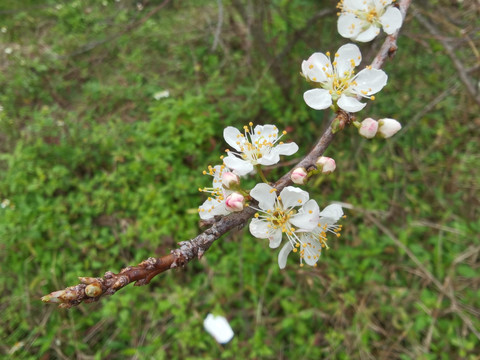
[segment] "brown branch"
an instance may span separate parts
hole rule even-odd
[[[387,37],[371,64],[372,67],[378,69],[382,68],[388,58],[393,58],[396,52],[397,48],[397,40],[401,27],[394,34],[387,36]],[[399,9],[401,13],[405,22],[406,13],[409,7],[412,0],[404,0],[399,2]]]
[[[58,303],[60,308],[69,308],[84,302],[88,303],[97,301],[106,295],[111,295],[132,282],[136,286],[147,285],[153,277],[163,272],[186,264],[195,258],[201,258],[213,243],[228,231],[244,227],[257,210],[248,207],[241,212],[234,213],[219,219],[208,229],[191,240],[180,242],[178,249],[172,250],[170,254],[159,258],[149,258],[136,266],[123,268],[118,274],[108,271],[101,277],[94,278],[90,277],[80,277],[80,284],[58,291],[42,297],[42,301],[50,303]],[[279,191],[291,184],[290,174],[297,167],[309,168],[315,165],[316,160],[325,152],[335,136],[330,125],[333,121],[337,120],[345,124],[352,122],[353,115],[340,111],[328,125],[327,129],[309,154],[276,182],[273,186]],[[378,68],[382,67],[387,58],[395,54],[398,30],[395,34],[388,36],[371,65]],[[404,17],[411,0],[400,0],[400,8]]]

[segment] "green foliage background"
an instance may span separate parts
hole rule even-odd
[[[337,161],[337,172],[309,183],[308,192],[323,206],[334,200],[350,204],[341,239],[335,239],[315,269],[299,267],[292,255],[286,270],[279,271],[275,251],[243,229],[219,239],[202,260],[159,276],[147,287],[129,287],[97,304],[88,304],[66,311],[39,302],[41,295],[78,283],[77,276],[95,276],[137,263],[150,256],[164,256],[180,241],[194,237],[200,231],[196,209],[203,200],[197,189],[210,181],[200,173],[209,164],[216,164],[226,145],[221,137],[224,126],[274,122],[301,146],[298,158],[308,152],[314,140],[320,136],[329,114],[308,109],[301,96],[308,87],[298,74],[301,61],[315,51],[333,51],[348,41],[337,36],[335,12],[308,24],[310,17],[323,9],[334,9],[335,1],[272,0],[267,2],[223,1],[223,20],[218,45],[213,49],[219,5],[212,1],[175,1],[145,20],[145,16],[161,1],[140,3],[125,1],[4,1],[0,10],[0,98],[0,201],[9,200],[10,204],[0,209],[0,313],[0,355],[14,359],[208,359],[229,358],[284,359],[354,358],[417,359],[479,359],[479,340],[471,330],[479,327],[479,183],[478,109],[467,94],[443,48],[410,15],[401,34],[397,56],[385,66],[390,83],[358,117],[393,117],[404,123],[404,130],[388,141],[361,139],[351,127],[339,134],[326,154]],[[236,334],[232,342],[221,347],[203,330],[202,322],[209,311],[227,316]],[[456,307],[376,222],[383,224],[457,300]],[[468,12],[467,1],[462,6],[448,3],[452,16]],[[380,46],[382,40],[361,46],[366,58]],[[471,13],[463,20],[478,29],[478,17]],[[468,62],[470,49],[458,48],[458,57]],[[269,171],[270,180],[284,174],[286,167]],[[169,98],[154,100],[154,93],[168,89]],[[439,1],[429,3],[436,10]]]

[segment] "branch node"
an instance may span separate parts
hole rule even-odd
[[[398,48],[396,44],[393,44],[388,50],[388,54],[387,54],[390,59],[392,59],[395,55]]]

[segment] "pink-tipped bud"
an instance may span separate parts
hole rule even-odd
[[[222,175],[222,184],[226,189],[230,189],[233,186],[239,185],[240,181],[240,180],[239,176],[231,172],[224,172]]]
[[[244,207],[244,196],[239,193],[235,192],[234,192],[227,197],[225,201],[225,206],[228,211],[235,212],[242,211]]]
[[[381,119],[379,120],[379,124],[378,135],[381,137],[386,138],[390,138],[400,130],[402,126],[401,125],[397,120],[388,118],[384,118],[386,119]]]
[[[292,172],[291,177],[292,182],[296,184],[305,184],[307,180],[307,171],[304,169],[306,168],[300,167],[302,168],[297,168]]]
[[[376,134],[379,126],[379,123],[375,120],[371,118],[365,118],[361,123],[361,125],[359,129],[359,134],[364,137],[368,139],[374,138]]]
[[[316,163],[317,166],[324,174],[328,174],[332,172],[336,169],[336,164],[334,159],[332,158],[321,156],[323,157],[318,158],[317,162]]]

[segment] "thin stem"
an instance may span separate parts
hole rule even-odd
[[[255,164],[255,168],[258,175],[259,175],[263,182],[267,183],[268,185],[269,183],[264,174],[261,168],[261,165],[257,164],[256,166]]]

